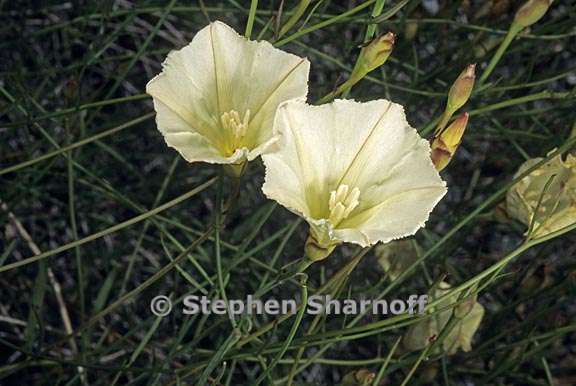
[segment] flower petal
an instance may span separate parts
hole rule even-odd
[[[576,166],[573,156],[569,155],[565,161],[558,155],[541,166],[520,181],[507,192],[507,211],[510,216],[522,222],[527,226],[533,224],[531,237],[535,238],[542,237],[570,226],[576,222]],[[544,159],[542,158],[535,158],[525,161],[514,176],[517,177]]]
[[[247,157],[248,149],[239,149],[232,155],[228,157],[224,157],[215,147],[211,145],[207,138],[195,131],[191,131],[188,124],[179,115],[175,114],[163,103],[158,100],[154,100],[155,109],[157,113],[156,119],[158,126],[164,128],[164,138],[168,146],[172,147],[178,151],[186,161],[191,162],[201,161],[211,163],[223,164],[238,163]]]

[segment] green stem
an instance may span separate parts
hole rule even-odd
[[[232,332],[216,353],[206,367],[202,373],[198,382],[198,385],[203,385],[214,384],[213,382],[207,383],[208,379],[213,370],[221,363],[226,353],[237,343],[240,338],[240,335],[234,332]]]
[[[225,303],[228,304],[228,299],[225,288],[226,287],[222,267],[221,245],[220,234],[222,223],[222,215],[224,203],[223,200],[223,189],[222,176],[220,176],[218,185],[217,198],[216,202],[218,203],[215,213],[214,241],[217,273],[218,287],[220,294]],[[228,314],[232,328],[236,328],[236,322],[233,315],[229,311]]]
[[[4,124],[3,127],[17,127],[25,125],[31,122],[35,123],[39,121],[77,113],[86,110],[99,107],[142,100],[152,98],[146,94],[136,94],[131,96],[102,100],[100,101],[87,103],[70,108],[67,108],[48,113],[41,114],[37,116],[31,116],[25,120],[17,121]],[[5,96],[4,89],[0,89],[0,90]]]
[[[386,373],[387,368],[390,362],[392,357],[396,351],[401,341],[402,337],[403,336],[399,336],[396,340],[380,369],[372,384],[372,386],[377,386],[381,384],[382,379]]]
[[[435,133],[436,134],[440,133],[446,126],[450,120],[454,113],[454,111],[450,110],[448,110],[448,106],[442,115],[438,124],[436,128]]]
[[[349,275],[369,249],[365,248],[355,256],[343,267],[334,275],[321,287],[315,292],[315,295],[323,294],[328,290],[344,276]],[[256,339],[260,336],[278,325],[287,319],[288,319],[289,315],[283,315],[261,327],[256,331],[245,337],[239,342],[239,348],[247,343]],[[300,307],[304,306],[301,302],[299,306]]]
[[[298,5],[296,9],[292,15],[288,20],[282,27],[277,37],[280,38],[290,30],[300,19],[310,4],[311,0],[301,0]]]
[[[485,106],[481,108],[469,111],[469,116],[476,116],[491,111],[526,103],[544,99],[567,99],[576,95],[574,91],[568,92],[554,92],[547,90],[541,92],[516,98],[504,100],[504,101]],[[438,117],[419,131],[422,136],[428,134],[439,121]]]
[[[377,18],[381,13],[386,2],[386,0],[377,0],[372,11],[371,16],[373,18]],[[376,23],[372,24],[369,24],[367,28],[364,40],[366,42],[370,40],[374,35],[376,31],[377,27]]]
[[[314,263],[314,261],[304,257],[283,267],[278,277],[274,281],[267,285],[263,287],[254,294],[254,297],[260,297],[278,286],[293,278],[297,275],[303,273],[308,267]]]
[[[35,158],[0,170],[0,175],[7,174],[35,164],[44,160],[51,158],[60,154],[68,153],[72,150],[85,145],[101,139],[110,136],[123,130],[134,126],[153,117],[155,113],[149,113],[107,130],[101,132],[90,137],[81,140],[66,146],[61,147],[58,149]]]
[[[258,0],[251,0],[251,3],[247,22],[245,32],[245,37],[249,39],[250,39],[251,36],[254,23],[256,12],[258,5]]]
[[[0,273],[7,271],[42,260],[57,254],[71,249],[97,239],[125,228],[129,226],[142,221],[184,201],[204,190],[213,184],[218,178],[213,178],[184,194],[156,208],[137,216],[96,233],[78,240],[61,246],[46,252],[0,267]]]
[[[307,347],[303,346],[298,349],[295,357],[290,371],[286,382],[287,386],[292,386],[294,381],[295,376],[298,374],[299,363],[304,355],[306,348]],[[330,292],[330,296],[337,298],[339,293],[346,282],[349,276],[347,275],[341,275],[335,274],[338,278],[334,283],[332,290]],[[309,336],[314,334],[317,329],[318,325],[325,316],[321,314],[317,314],[314,318],[309,327],[305,335]]]
[[[291,35],[286,38],[279,41],[274,45],[277,47],[279,47],[288,43],[304,35],[327,26],[333,24],[354,14],[359,12],[374,3],[377,0],[369,0],[364,3],[341,14],[316,24],[307,28],[301,30]]]
[[[261,374],[255,382],[255,386],[257,386],[270,374],[271,370],[275,367],[286,352],[294,338],[301,323],[306,307],[308,295],[306,283],[307,279],[307,275],[303,274],[301,284],[302,291],[301,292],[302,301],[302,305],[297,313],[296,318],[292,327],[287,337],[279,351],[270,364],[264,373]]]
[[[416,370],[419,366],[422,361],[427,357],[431,347],[431,345],[429,345],[423,350],[422,351],[417,360],[412,367],[403,381],[400,386],[406,386],[410,380],[413,376]]]
[[[493,71],[501,59],[508,47],[516,36],[522,29],[514,24],[512,24],[509,29],[504,39],[485,70],[482,74],[477,85],[481,86],[487,79]]]
[[[571,97],[576,97],[576,93],[572,92],[554,92],[547,90],[538,93],[524,96],[507,100],[470,111],[469,114],[471,116],[477,115],[491,111],[508,107],[516,105],[544,99],[567,99]]]
[[[344,93],[349,90],[357,83],[362,79],[362,76],[355,76],[353,71],[350,78],[340,85],[335,91],[331,92],[320,99],[316,104],[323,104],[329,102],[334,99],[338,96]]]
[[[495,273],[500,271],[512,260],[529,249],[544,242],[576,229],[576,222],[559,230],[548,234],[539,238],[530,240],[525,242],[497,263],[465,282],[451,289],[451,291],[436,299],[428,303],[427,307],[433,307],[453,295],[473,286],[485,278]]]

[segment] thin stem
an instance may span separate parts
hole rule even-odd
[[[223,191],[222,175],[219,180],[217,196],[218,195],[216,202],[218,203],[215,213],[215,219],[214,240],[216,260],[218,287],[220,294],[226,305],[228,305],[228,298],[226,294],[224,278],[222,267],[221,246],[220,234],[223,208],[224,204],[223,199]],[[229,319],[233,328],[236,328],[236,322],[232,313],[228,312]]]
[[[182,195],[156,208],[137,216],[96,233],[78,240],[61,246],[46,252],[0,267],[0,272],[7,271],[42,260],[57,254],[71,249],[110,234],[134,224],[142,221],[184,201],[204,190],[213,184],[218,178],[214,177],[201,185]]]
[[[377,0],[369,0],[341,14],[324,21],[316,24],[307,28],[301,30],[291,35],[286,38],[279,41],[274,45],[277,47],[279,47],[288,43],[304,35],[327,26],[335,23],[347,17],[359,12],[364,9],[373,4]]]
[[[288,20],[282,27],[278,35],[278,38],[282,37],[285,33],[289,31],[300,19],[310,4],[310,0],[301,0],[296,8],[296,9],[292,15]]]
[[[478,86],[482,86],[493,71],[501,59],[508,47],[511,43],[520,30],[515,24],[512,24],[509,29],[504,39],[500,45],[498,49],[492,58],[487,67],[482,74],[479,80]]]
[[[372,384],[372,386],[377,386],[381,384],[382,379],[386,373],[387,368],[390,362],[392,357],[396,351],[403,336],[399,336],[396,340],[380,369]]]
[[[356,266],[369,249],[363,249],[355,256],[343,267],[334,275],[321,287],[315,292],[315,295],[323,294],[339,281],[341,277],[349,274]],[[239,348],[247,343],[256,339],[263,334],[275,327],[279,324],[288,319],[289,315],[283,315],[278,318],[266,324],[256,331],[245,337],[239,342]],[[298,307],[302,307],[301,303]]]
[[[371,16],[373,18],[377,18],[381,13],[386,2],[386,0],[377,0],[372,11]],[[372,23],[374,24],[369,24],[367,27],[365,36],[364,40],[365,42],[370,40],[374,35],[376,31],[378,24],[376,23]]]
[[[0,175],[2,175],[16,171],[61,154],[68,153],[72,150],[85,145],[117,133],[123,130],[134,126],[153,117],[155,113],[149,113],[107,130],[101,132],[90,137],[81,140],[40,156],[0,170]]]
[[[250,39],[252,32],[253,27],[256,13],[258,5],[258,0],[251,0],[251,3],[247,22],[245,32],[245,37],[249,39]]]
[[[420,364],[427,356],[431,347],[433,346],[429,345],[423,350],[422,351],[417,360],[414,364],[400,386],[406,386],[410,380],[413,376],[416,370],[419,366]]]
[[[302,279],[301,280],[301,298],[302,305],[297,313],[296,318],[292,327],[287,337],[279,351],[270,364],[264,373],[263,372],[255,382],[255,386],[258,386],[268,375],[272,369],[277,365],[280,360],[284,355],[288,349],[295,336],[300,325],[305,311],[308,297],[308,293],[306,284],[307,278],[306,274],[300,274]]]

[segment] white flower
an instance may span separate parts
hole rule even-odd
[[[347,100],[338,100],[328,105],[312,106],[297,100],[283,103],[277,111],[274,129],[280,136],[280,140],[263,158],[267,170],[263,190],[266,195],[306,219],[310,226],[310,234],[306,248],[307,256],[314,260],[325,258],[341,241],[367,246],[380,241],[385,242],[414,234],[427,220],[431,211],[446,192],[446,187],[431,161],[429,144],[407,123],[402,106],[386,100],[379,100],[363,103]]]
[[[378,262],[383,271],[384,271],[392,282],[400,276],[414,263],[418,260],[418,255],[412,239],[406,238],[407,239],[398,240],[377,246],[374,251]]]
[[[309,65],[307,60],[275,48],[266,41],[257,42],[246,39],[222,22],[214,22],[198,32],[190,44],[180,50],[171,52],[163,64],[163,71],[147,84],[146,90],[153,98],[158,129],[162,132],[167,144],[175,149],[189,162],[200,161],[223,164],[240,164],[254,159],[274,141],[272,130],[275,112],[280,103],[293,98],[307,96]]]
[[[569,154],[564,161],[560,154],[547,162],[524,178],[507,192],[507,211],[510,216],[529,226],[533,223],[530,238],[538,238],[560,230],[576,223],[576,157]],[[519,175],[543,160],[543,158],[534,158],[526,161],[519,169],[515,176]]]
[[[431,344],[434,339],[438,337],[448,324],[451,318],[455,317],[455,323],[447,334],[442,342],[442,348],[450,355],[454,355],[460,348],[465,352],[469,352],[472,348],[472,343],[473,337],[479,328],[485,312],[484,307],[477,300],[475,296],[464,300],[458,305],[459,293],[454,293],[438,303],[436,306],[427,310],[432,313],[436,311],[436,314],[411,326],[403,336],[402,345],[406,351],[419,351]],[[447,294],[450,290],[451,286],[445,282],[440,282],[430,296],[431,300],[437,299]],[[446,308],[453,305],[453,308]],[[445,309],[442,311],[436,310]]]

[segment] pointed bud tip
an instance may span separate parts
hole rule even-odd
[[[392,49],[395,43],[396,36],[393,32],[389,32],[385,34],[383,34],[369,42],[368,45],[377,48],[380,52],[389,50],[393,50]]]
[[[396,36],[393,32],[388,32],[373,39],[363,46],[358,60],[358,64],[356,70],[358,73],[352,75],[361,78],[371,71],[384,64],[390,55],[393,49],[395,42]]]
[[[388,32],[382,36],[383,40],[386,40],[393,44],[395,43],[396,36],[397,35],[392,32]]]
[[[461,141],[463,135],[468,123],[469,115],[466,111],[464,113],[457,117],[448,127],[441,135],[442,139],[449,148],[451,152],[456,150],[456,148]]]
[[[469,113],[468,112],[464,112],[455,119],[455,122],[457,122],[457,121],[462,124],[466,125],[468,121],[469,117]]]
[[[467,126],[469,117],[468,113],[464,112],[455,119],[445,130],[438,134],[432,139],[431,146],[432,151],[431,156],[432,160],[438,171],[443,170],[448,165],[459,146]]]
[[[470,78],[475,79],[475,75],[476,63],[471,63],[473,64],[469,64],[464,71],[464,76]]]

